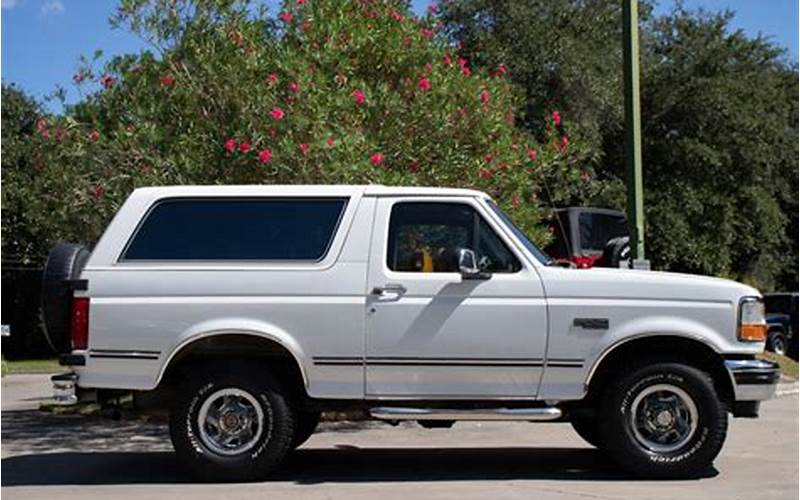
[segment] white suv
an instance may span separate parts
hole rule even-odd
[[[261,477],[314,432],[321,411],[345,408],[367,410],[377,420],[415,420],[427,427],[447,427],[460,420],[570,421],[582,438],[603,449],[626,469],[652,477],[692,476],[710,464],[719,452],[726,435],[728,415],[757,417],[759,401],[772,397],[779,374],[775,365],[754,358],[763,350],[766,331],[763,306],[758,290],[731,281],[697,276],[617,269],[582,270],[557,267],[521,232],[486,194],[470,190],[368,186],[180,186],[137,189],[124,204],[91,253],[79,245],[61,244],[51,253],[46,272],[43,302],[48,333],[72,372],[53,378],[57,395],[66,403],[101,391],[133,391],[138,401],[160,401],[169,409],[172,441],[180,458],[198,475],[225,480]]]

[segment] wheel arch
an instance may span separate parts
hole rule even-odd
[[[723,355],[710,343],[705,341],[700,337],[677,333],[651,333],[638,335],[620,340],[608,347],[598,356],[588,373],[584,385],[587,397],[591,398],[600,393],[605,382],[619,372],[619,367],[637,359],[659,357],[676,359],[706,371],[711,375],[718,393],[723,402],[732,407],[734,400],[734,382],[730,373],[725,367]]]
[[[159,388],[184,366],[195,358],[205,356],[211,359],[248,357],[255,358],[276,358],[289,363],[289,370],[295,384],[299,384],[303,392],[307,393],[308,385],[307,371],[304,366],[302,351],[293,339],[283,332],[277,333],[266,329],[241,326],[217,326],[211,329],[196,329],[182,338],[171,351],[162,364],[155,382],[155,389]]]

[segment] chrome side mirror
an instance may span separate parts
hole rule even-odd
[[[491,275],[488,273],[482,272],[478,266],[476,254],[472,250],[463,248],[458,250],[458,266],[462,279],[481,279],[479,280],[489,279]]]

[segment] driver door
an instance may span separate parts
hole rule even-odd
[[[543,289],[537,273],[509,240],[482,202],[473,198],[426,199],[422,198],[383,197],[378,199],[368,276],[366,331],[366,393],[368,397],[439,397],[473,399],[481,398],[536,397],[546,345],[547,322]],[[489,280],[463,279],[458,270],[457,255],[460,248],[473,249],[482,270],[489,274]]]

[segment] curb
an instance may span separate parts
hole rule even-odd
[[[775,393],[775,397],[781,397],[785,396],[794,395],[800,393],[800,386],[796,380],[792,382],[783,382],[779,383]]]

